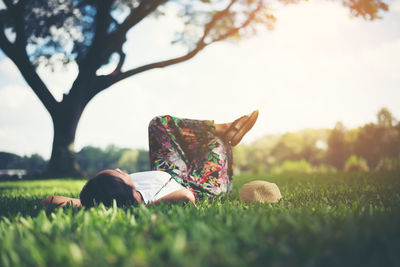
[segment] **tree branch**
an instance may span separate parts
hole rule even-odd
[[[145,0],[140,3],[138,7],[131,9],[130,13],[120,25],[110,14],[111,19],[116,23],[116,30],[107,36],[105,41],[105,45],[106,54],[110,55],[114,52],[118,52],[121,56],[122,47],[126,40],[126,35],[129,30],[146,17],[152,12],[160,5],[167,0]],[[123,60],[126,59],[124,55]]]
[[[162,68],[183,62],[188,60],[195,56],[199,52],[208,45],[225,39],[239,31],[242,28],[247,26],[253,20],[255,15],[262,7],[262,1],[260,1],[258,6],[251,12],[248,18],[241,26],[234,28],[222,35],[218,38],[206,43],[204,41],[207,36],[216,23],[228,13],[230,9],[237,0],[232,0],[228,6],[223,10],[215,14],[210,21],[206,24],[205,29],[202,36],[197,43],[195,48],[188,53],[182,56],[149,64],[134,68],[125,72],[121,72],[121,69],[125,55],[121,58],[121,52],[120,55],[120,60],[117,67],[111,74],[107,75],[98,76],[97,85],[95,90],[94,95],[98,93],[112,85],[122,80],[142,72],[156,68]]]
[[[110,74],[114,76],[119,74],[120,72],[121,74],[121,69],[125,61],[126,55],[122,50],[122,47],[118,52],[119,56],[119,60],[118,64],[115,69],[115,70]]]
[[[12,9],[14,6],[12,3],[12,1],[8,0],[3,0],[4,3],[8,10]]]
[[[23,50],[26,46],[26,39],[24,25],[24,18],[23,20],[25,6],[26,4],[26,0],[21,0],[16,4],[15,8],[16,26],[16,34],[17,32],[15,44],[21,48]]]
[[[8,11],[12,16],[14,20],[15,24],[16,39],[14,45],[16,45],[21,49],[25,48],[26,44],[23,15],[25,6],[26,4],[26,0],[21,0],[16,4],[11,4],[13,3],[9,0],[5,0],[2,2],[4,2],[6,6]]]
[[[248,26],[254,19],[258,12],[262,9],[263,5],[261,0],[259,2],[259,3],[255,9],[250,13],[248,17],[239,27],[235,27],[231,29],[217,38],[212,40],[210,43],[213,43],[224,40],[229,37],[239,32],[239,30],[244,28]]]
[[[261,9],[263,6],[262,1],[260,0],[256,8],[251,11],[247,19],[238,27],[234,27],[217,38],[205,43],[204,41],[211,30],[219,20],[229,13],[229,10],[236,1],[237,0],[232,0],[230,4],[222,11],[216,13],[210,21],[206,25],[202,36],[197,43],[195,48],[193,50],[182,56],[149,64],[134,68],[125,72],[121,72],[121,68],[125,59],[125,54],[122,53],[122,48],[119,52],[120,56],[120,60],[115,70],[111,74],[98,76],[96,82],[95,91],[93,91],[93,96],[114,84],[122,80],[142,72],[156,68],[162,68],[183,62],[190,59],[207,46],[211,44],[225,39],[237,33],[241,29],[247,27],[254,19],[256,15]]]
[[[126,34],[128,30],[134,26],[141,21],[151,13],[159,6],[165,2],[167,1],[165,0],[145,0],[140,3],[138,7],[134,8],[131,9],[130,13],[120,25],[118,28],[118,34]]]
[[[205,25],[205,29],[202,37],[199,41],[204,42],[204,40],[207,36],[210,31],[215,25],[218,21],[219,20],[229,12],[229,10],[237,0],[232,0],[227,7],[223,10],[216,13],[209,22]]]
[[[111,15],[110,16],[111,21],[115,23],[116,27],[118,27],[120,25],[118,21]]]
[[[0,22],[0,47],[9,58],[12,53],[12,43],[9,41],[4,32],[4,24]]]
[[[96,16],[96,23],[94,37],[91,45],[88,50],[85,60],[81,63],[79,67],[80,71],[77,80],[81,75],[81,73],[85,75],[88,73],[94,73],[100,67],[104,60],[101,52],[104,52],[104,46],[105,40],[107,36],[107,31],[110,24],[111,18],[110,12],[112,4],[115,0],[102,0],[97,2],[98,4]]]
[[[5,0],[2,2],[4,2],[6,6],[8,11],[12,16],[14,20],[15,24],[15,32],[16,36],[14,45],[16,45],[21,49],[25,48],[26,44],[25,32],[24,25],[24,9],[26,4],[26,0],[20,0],[18,3],[14,4],[9,0]]]
[[[112,20],[110,12],[114,0],[102,0],[97,2],[96,23],[94,37],[84,60],[78,65],[79,69],[79,73],[75,80],[69,93],[63,97],[63,102],[69,99],[76,99],[75,95],[82,95],[81,100],[87,103],[94,95],[95,88],[92,86],[96,78],[96,72],[106,60],[105,57],[106,50],[105,46],[108,28]],[[82,89],[83,83],[86,87],[83,91]]]
[[[120,72],[119,74],[115,75],[112,74],[103,76],[98,76],[98,81],[97,93],[120,81],[129,77],[148,70],[156,68],[161,68],[183,62],[192,58],[206,46],[204,43],[202,43],[194,49],[188,53],[182,56],[167,60],[165,60],[145,65],[129,70],[125,72]]]
[[[24,78],[28,84],[32,89],[52,116],[55,114],[58,103],[50,92],[49,90],[37,73],[34,67],[31,63],[26,53],[22,53],[18,52],[10,57],[17,67]]]
[[[0,24],[0,46],[7,56],[13,61],[28,84],[52,116],[55,114],[58,103],[50,92],[47,87],[37,73],[34,67],[30,61],[25,48],[26,44],[23,23],[23,9],[25,4],[25,0],[22,0],[15,5],[12,5],[11,1],[5,0],[4,3],[6,4],[8,12],[10,12],[14,17],[16,25],[16,39],[17,45],[10,42],[5,35],[3,29],[4,25]],[[21,34],[24,37],[20,37]]]
[[[134,26],[156,9],[161,4],[166,0],[152,0],[142,1],[137,8],[132,8],[130,13],[121,24],[116,23],[117,30],[110,34],[106,34],[111,21],[115,22],[115,20],[110,13],[112,4],[115,0],[103,0],[98,2],[98,9],[96,17],[97,22],[96,25],[96,29],[92,44],[90,48],[85,61],[80,69],[90,70],[93,74],[113,52],[121,50],[123,44],[126,40],[125,36],[128,30]],[[105,55],[100,57],[99,55]],[[94,64],[95,61],[98,64]]]

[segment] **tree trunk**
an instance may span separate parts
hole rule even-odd
[[[79,120],[83,111],[84,105],[81,105],[73,101],[63,101],[60,107],[55,114],[52,115],[54,133],[52,151],[51,156],[45,176],[54,178],[59,177],[83,177],[75,158],[74,151],[74,144],[76,131]]]

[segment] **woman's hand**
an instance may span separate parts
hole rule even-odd
[[[42,200],[42,204],[43,204],[47,206],[54,205],[61,207],[65,207],[68,203],[70,206],[81,207],[82,207],[80,199],[73,198],[61,196],[52,196],[50,197],[45,198],[47,199]]]

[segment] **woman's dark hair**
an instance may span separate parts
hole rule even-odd
[[[131,205],[137,203],[133,196],[132,187],[124,182],[121,178],[111,175],[107,173],[100,173],[94,177],[87,182],[81,191],[80,196],[81,204],[86,207],[91,207],[94,205],[94,201],[98,204],[102,203],[106,206],[112,206],[114,198],[116,200],[117,206]]]

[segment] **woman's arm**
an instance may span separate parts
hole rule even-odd
[[[51,197],[47,197],[46,199],[42,200],[42,204],[47,205],[56,205],[60,207],[64,207],[68,204],[71,206],[82,207],[80,199],[73,198],[61,196],[53,196]]]
[[[181,189],[183,190],[179,190],[166,195],[159,199],[151,203],[151,205],[155,205],[159,204],[163,202],[165,203],[169,202],[171,203],[186,202],[190,202],[194,204],[195,204],[195,198],[193,194],[190,190],[186,189]]]

